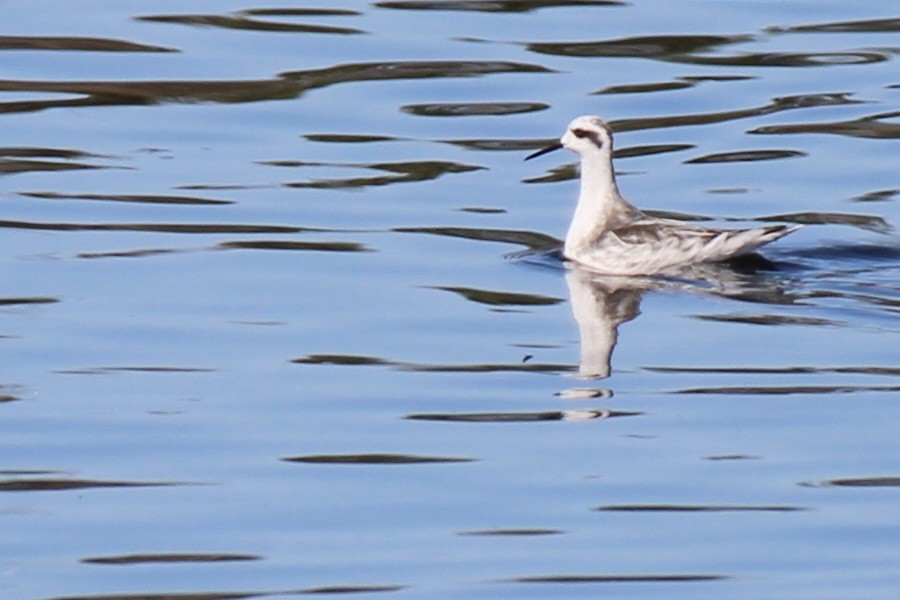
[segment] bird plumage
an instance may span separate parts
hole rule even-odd
[[[697,263],[721,261],[748,253],[799,228],[782,225],[740,230],[706,228],[678,220],[655,218],[647,215],[624,199],[618,190],[612,163],[612,131],[598,116],[583,116],[573,120],[559,142],[529,155],[528,159],[565,147],[581,156],[581,170],[579,199],[565,241],[563,252],[567,259],[600,273],[623,275],[645,275],[658,273]]]

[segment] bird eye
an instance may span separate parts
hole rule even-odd
[[[589,137],[591,133],[587,130],[578,128],[572,130],[572,133],[578,138],[582,138]]]

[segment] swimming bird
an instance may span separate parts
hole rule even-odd
[[[578,202],[566,236],[563,252],[566,259],[598,273],[616,275],[653,275],[699,263],[723,261],[749,253],[796,230],[799,226],[780,225],[741,230],[707,228],[674,219],[655,218],[647,215],[623,198],[617,186],[613,166],[613,137],[610,127],[598,116],[582,116],[573,120],[559,142],[530,154],[525,161],[565,147],[581,156],[580,192]]]

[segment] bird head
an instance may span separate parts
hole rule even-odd
[[[582,156],[599,151],[611,152],[612,146],[612,132],[606,123],[597,116],[582,116],[573,120],[569,125],[565,133],[558,142],[535,152],[525,158],[527,160],[563,148],[570,150]]]

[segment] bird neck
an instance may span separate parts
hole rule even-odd
[[[617,187],[610,152],[597,152],[583,156],[581,160],[580,191],[577,207],[567,235],[565,247],[566,254],[573,257],[593,244],[604,231],[623,224],[636,216],[638,210],[623,199]]]

